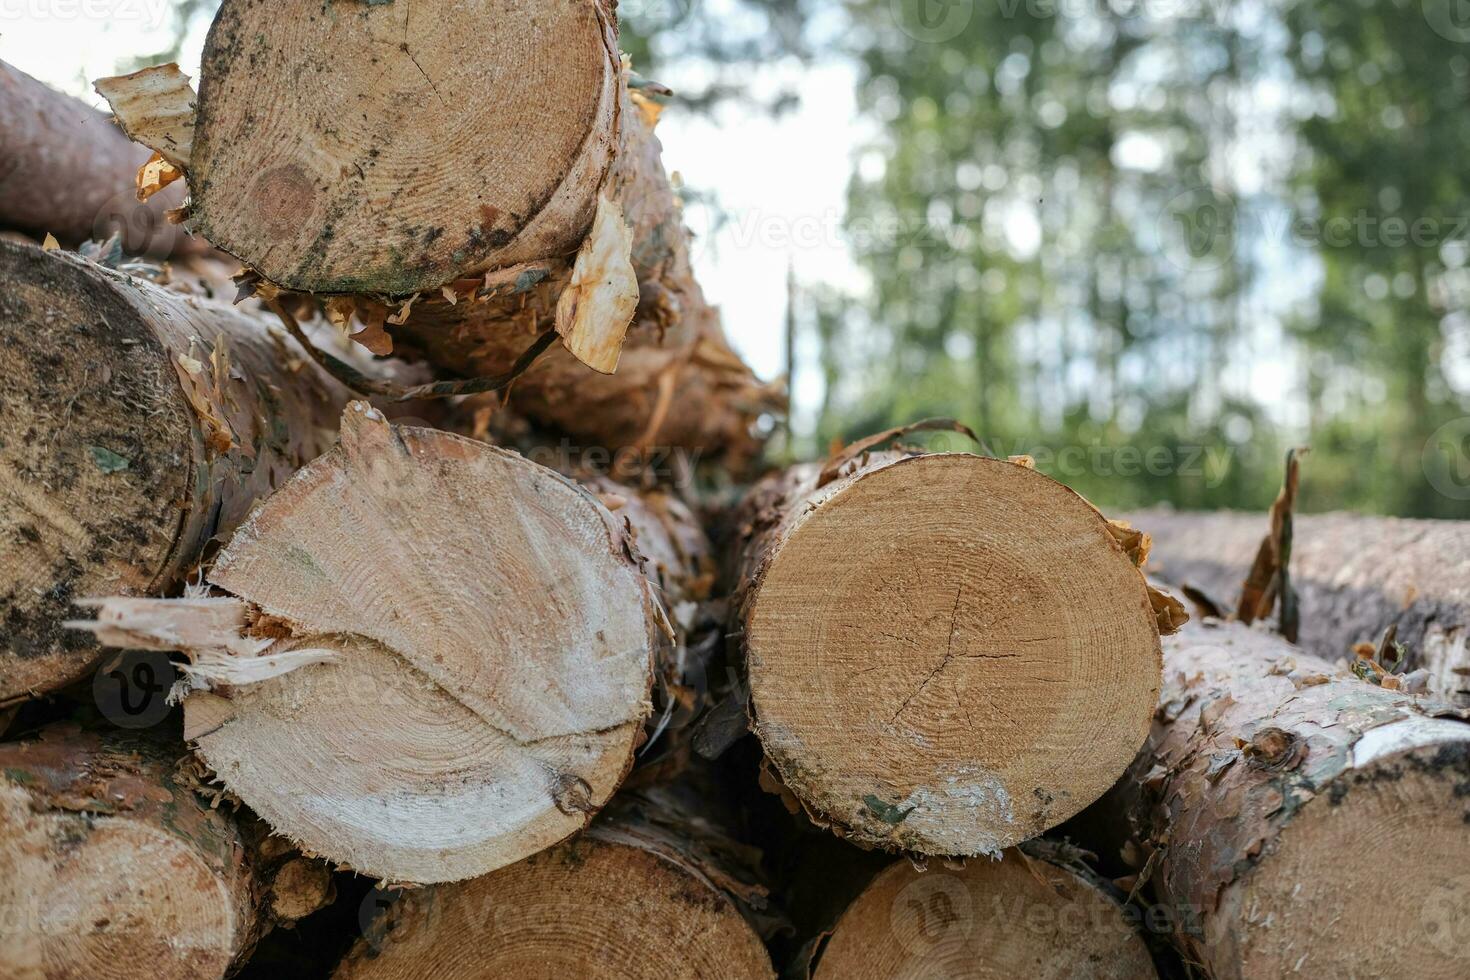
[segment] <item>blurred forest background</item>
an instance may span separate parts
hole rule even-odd
[[[620,4],[624,44],[642,74],[701,78],[677,93],[681,111],[787,113],[803,99],[800,66],[837,60],[855,67],[857,115],[871,137],[851,162],[842,235],[866,281],[861,289],[794,280],[788,318],[790,356],[814,379],[812,404],[778,452],[813,454],[830,443],[926,415],[951,415],[973,424],[995,453],[1034,452],[1040,466],[1096,499],[1119,507],[1168,500],[1182,507],[1264,508],[1277,492],[1288,445],[1310,443],[1303,506],[1440,517],[1470,517],[1470,226],[1470,2],[1451,0],[628,0]],[[213,12],[209,0],[176,5],[179,38]],[[692,175],[690,190],[720,216],[718,191]]]

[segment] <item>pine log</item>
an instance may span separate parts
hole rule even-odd
[[[182,204],[182,189],[170,189],[143,204],[136,201],[135,177],[151,152],[128,139],[107,115],[55,90],[7,64],[0,62],[0,145],[0,227],[25,232],[39,239],[49,233],[68,246],[90,239],[103,240],[115,231],[121,232],[125,251],[166,256],[178,247],[191,248],[185,231],[166,222],[164,210]]]
[[[1062,822],[1098,797],[1122,773],[1144,740],[1159,684],[1159,636],[1148,587],[1115,528],[1074,492],[1021,464],[968,454],[867,454],[836,473],[805,465],[774,475],[753,488],[736,514],[735,628],[743,635],[751,719],[776,776],[816,820],[861,844],[940,855],[994,854]]]
[[[439,430],[389,425],[377,411],[354,401],[343,415],[340,445],[307,466],[252,514],[220,555],[207,579],[224,594],[206,599],[108,601],[92,626],[108,644],[184,650],[189,659],[184,732],[226,787],[304,849],[366,874],[394,882],[439,883],[485,874],[555,844],[586,825],[625,777],[643,733],[656,658],[672,633],[661,607],[689,576],[681,567],[696,545],[675,543],[687,514],[624,494],[613,514],[583,487],[519,455]],[[656,556],[646,566],[635,539]]]
[[[1225,623],[1189,629],[1165,641],[1165,682],[1149,742],[1124,779],[1098,805],[1099,814],[1132,835],[1123,853],[1152,885],[1185,957],[1217,980],[1291,976],[1452,978],[1470,973],[1470,828],[1470,725],[1449,716],[1455,710],[1360,680],[1337,665],[1302,652],[1266,630]]]
[[[664,795],[622,797],[579,838],[478,879],[406,892],[390,904],[383,919],[369,927],[334,974],[335,980],[479,980],[575,980],[614,977],[636,980],[675,977],[703,980],[774,979],[773,969],[755,924],[746,917],[764,893],[746,866],[755,858],[721,831]]]
[[[942,977],[952,980],[1008,980],[1019,977],[1053,977],[1140,980],[1156,976],[1149,952],[1116,901],[1087,874],[1011,848],[998,860],[976,859],[959,868],[932,865],[921,871],[908,861],[899,861],[878,875],[837,921],[816,962],[814,980],[925,980]]]
[[[1401,519],[1337,513],[1295,517],[1290,566],[1291,580],[1299,596],[1301,647],[1332,662],[1352,657],[1356,643],[1376,643],[1390,625],[1407,652],[1406,671],[1426,669],[1430,693],[1459,702],[1470,700],[1470,522]],[[1181,513],[1152,509],[1129,517],[1154,537],[1155,574],[1168,582],[1200,588],[1227,611],[1233,608],[1267,526],[1264,517],[1239,513]]]
[[[322,376],[270,322],[222,304],[185,296],[65,254],[0,242],[0,414],[0,705],[64,686],[95,667],[100,651],[88,636],[61,628],[75,599],[106,594],[155,595],[173,586],[200,561],[213,537],[226,535],[244,518],[251,505],[328,445],[347,392]]]
[[[173,738],[118,732],[102,733],[60,723],[25,741],[0,744],[0,924],[0,972],[15,980],[95,977],[220,978],[239,965],[265,930],[307,915],[330,900],[333,882],[325,866],[308,860],[199,799],[191,789],[187,754]]]
[[[517,409],[575,436],[610,446],[677,446],[744,460],[757,448],[750,426],[762,412],[780,408],[780,394],[761,385],[731,348],[689,269],[686,231],[651,128],[659,107],[636,93],[620,62],[611,3],[579,0],[550,7],[525,0],[478,0],[458,6],[453,17],[412,5],[367,4],[323,17],[318,3],[225,0],[206,39],[198,97],[177,82],[161,83],[171,65],[97,83],[134,135],[177,159],[192,192],[189,225],[275,286],[326,297],[338,317],[358,316],[374,348],[425,357],[442,370],[462,376],[501,376],[538,337],[555,328],[563,343],[542,355],[512,390]],[[166,132],[149,132],[158,119],[177,120]]]

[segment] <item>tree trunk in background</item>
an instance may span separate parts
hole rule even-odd
[[[538,336],[554,328],[563,340],[518,380],[512,394],[517,409],[580,438],[612,446],[673,446],[743,462],[759,449],[750,427],[762,413],[781,407],[780,393],[762,386],[729,346],[689,267],[687,232],[651,130],[659,107],[633,92],[617,56],[615,21],[603,0],[584,0],[551,8],[523,1],[467,3],[451,20],[410,5],[364,4],[349,17],[320,18],[318,5],[301,0],[269,6],[225,0],[205,44],[196,114],[187,106],[188,90],[176,90],[171,109],[192,119],[185,171],[192,194],[190,225],[278,287],[340,297],[332,308],[375,325],[366,338],[381,350],[392,344],[460,376],[501,376]],[[138,77],[99,84],[129,122],[114,89],[139,87]],[[403,299],[417,296],[408,310],[384,322]]]
[[[1007,980],[1018,977],[1056,977],[1137,980],[1156,976],[1147,948],[1125,917],[1123,908],[1090,875],[1009,849],[999,861],[976,859],[957,869],[932,863],[928,870],[918,871],[910,861],[900,861],[879,874],[838,920],[816,961],[815,980],[924,980],[941,976],[955,980]]]
[[[868,454],[841,470],[802,465],[754,486],[735,514],[736,626],[744,638],[752,722],[777,777],[816,820],[861,844],[941,855],[993,854],[1062,822],[1099,796],[1123,772],[1146,735],[1159,681],[1159,639],[1147,584],[1106,520],[1071,490],[1020,464],[966,455]]]
[[[122,232],[125,251],[165,256],[177,250],[197,250],[204,246],[192,242],[181,228],[167,223],[162,212],[183,202],[182,188],[167,189],[144,205],[136,200],[135,179],[150,150],[129,140],[107,115],[55,90],[0,61],[0,159],[0,228],[23,231],[41,240],[48,232],[68,246],[90,239],[104,240],[115,230]]]
[[[224,305],[180,294],[61,253],[0,242],[0,369],[8,380],[0,394],[0,618],[6,626],[0,652],[0,705],[59,688],[87,674],[100,652],[88,636],[62,629],[75,599],[110,594],[155,595],[176,585],[203,557],[212,539],[229,535],[254,503],[330,444],[346,391],[323,376],[271,322]]]
[[[610,976],[638,980],[676,976],[693,980],[773,980],[774,974],[751,908],[764,905],[764,889],[753,881],[751,869],[760,856],[732,840],[673,793],[626,794],[577,839],[481,878],[402,893],[333,974],[336,980],[405,980],[409,978],[559,980],[596,980]]]
[[[1463,941],[1470,924],[1470,810],[1463,792],[1470,778],[1470,724],[1437,716],[1428,704],[1355,678],[1331,663],[1301,652],[1274,634],[1232,623],[1193,628],[1165,640],[1165,682],[1150,741],[1126,777],[1095,808],[1096,819],[1133,832],[1122,856],[1150,879],[1185,956],[1218,980],[1291,976],[1363,976],[1464,977],[1470,969],[1470,947]]]
[[[1470,527],[1465,522],[1399,519],[1341,514],[1296,515],[1290,566],[1291,580],[1299,595],[1301,647],[1332,662],[1352,657],[1357,642],[1375,643],[1391,624],[1408,652],[1407,669],[1427,669],[1432,694],[1462,702],[1470,698]],[[1152,509],[1127,518],[1153,537],[1153,573],[1169,582],[1201,588],[1227,611],[1233,609],[1267,526],[1264,516],[1230,513],[1180,513]]]
[[[189,760],[175,739],[118,732],[103,734],[63,723],[43,730],[34,740],[0,744],[0,919],[0,958],[6,976],[18,980],[106,975],[154,980],[221,978],[247,955],[260,935],[275,923],[295,921],[331,900],[332,882],[325,865],[296,856],[278,839],[268,838],[197,799],[181,763]]]
[[[613,514],[581,486],[516,454],[438,430],[389,426],[377,412],[356,401],[342,417],[342,444],[309,465],[251,515],[218,558],[208,580],[230,596],[197,600],[120,600],[105,604],[94,627],[106,643],[185,650],[195,689],[184,701],[186,735],[227,786],[275,827],[310,851],[368,875],[398,882],[443,882],[484,874],[555,844],[583,827],[623,780],[642,737],[655,661],[672,633],[658,599],[677,605],[683,585],[695,578],[702,537],[687,511],[651,496],[599,487]]]

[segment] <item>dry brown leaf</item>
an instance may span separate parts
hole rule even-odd
[[[136,176],[136,197],[140,202],[148,200],[151,196],[184,176],[184,172],[155,151],[139,170]]]

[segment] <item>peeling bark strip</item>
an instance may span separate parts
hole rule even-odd
[[[816,820],[863,844],[941,855],[993,854],[1058,824],[1098,797],[1121,774],[1145,737],[1159,682],[1159,637],[1145,579],[1106,520],[1071,490],[1020,464],[972,456],[885,453],[857,459],[819,489],[820,465],[800,466],[756,485],[737,512],[737,626],[744,633],[751,716],[775,774]]]
[[[1470,949],[1463,941],[1470,924],[1470,807],[1470,725],[1434,714],[1451,710],[1364,682],[1323,660],[1301,653],[1278,636],[1232,623],[1191,629],[1165,640],[1165,683],[1148,746],[1098,810],[1135,834],[1123,857],[1144,869],[1171,921],[1181,924],[1176,937],[1186,955],[1218,980],[1296,976],[1391,976],[1453,979],[1470,974]]]
[[[454,18],[413,4],[318,5],[225,0],[205,44],[188,178],[192,197],[190,225],[276,286],[325,296],[338,322],[361,321],[360,341],[376,350],[419,356],[457,377],[501,377],[536,338],[554,328],[564,344],[545,353],[512,390],[516,409],[579,439],[608,446],[675,446],[744,460],[759,448],[750,427],[761,414],[783,408],[782,392],[761,384],[731,348],[689,269],[687,233],[652,131],[657,106],[630,90],[616,50],[616,22],[603,0],[546,5],[525,0],[480,0],[457,7]]]
[[[1385,518],[1340,514],[1296,516],[1290,576],[1299,598],[1300,643],[1307,651],[1334,662],[1352,658],[1355,643],[1376,643],[1390,625],[1397,625],[1397,639],[1407,650],[1406,670],[1426,669],[1431,694],[1462,703],[1470,701],[1470,527],[1464,522]],[[1227,605],[1237,596],[1267,524],[1264,516],[1225,512],[1204,514],[1145,511],[1129,518],[1153,535],[1158,576],[1170,582],[1194,586]]]
[[[928,870],[918,871],[910,861],[900,861],[879,874],[840,918],[816,961],[815,980],[928,980],[935,977],[976,980],[1023,977],[1071,977],[1101,980],[1142,980],[1156,976],[1148,951],[1114,899],[1083,876],[1045,860],[1008,849],[999,861],[978,858],[957,869],[932,863]]]
[[[136,175],[149,156],[147,149],[130,141],[107,115],[53,89],[0,61],[0,192],[0,228],[21,230],[39,239],[49,232],[66,245],[75,245],[89,238],[104,239],[115,226],[122,225],[125,248],[136,249],[188,241],[182,231],[165,235],[148,234],[164,224],[163,210],[179,205],[184,195],[176,190],[162,195],[147,209],[137,205],[134,195]],[[145,214],[152,223],[145,229],[135,224]]]
[[[664,798],[620,797],[612,809],[575,840],[475,880],[408,891],[397,897],[338,967],[333,980],[402,980],[425,977],[465,980],[552,977],[568,980],[662,980],[671,976],[693,980],[774,980],[774,972],[758,931],[741,913],[750,900],[762,905],[763,889],[751,883],[741,864],[755,860],[745,849]]]
[[[202,802],[192,790],[183,750],[169,739],[115,732],[104,734],[56,724],[28,741],[0,744],[0,922],[0,961],[8,978],[144,975],[158,980],[220,978],[248,955],[259,936],[274,925],[307,915],[330,900],[333,886],[326,867],[293,854],[287,847]]]
[[[172,587],[202,559],[212,539],[228,535],[256,501],[329,445],[346,393],[315,370],[271,322],[225,305],[183,295],[64,254],[0,242],[0,371],[8,381],[0,390],[0,664],[0,705],[57,689],[83,676],[95,666],[100,650],[86,635],[61,629],[75,599],[108,594],[155,595]]]
[[[438,430],[391,426],[363,403],[353,402],[343,416],[341,444],[307,466],[252,514],[217,560],[208,581],[230,595],[206,600],[121,600],[103,604],[95,629],[116,642],[183,649],[194,665],[184,704],[185,734],[230,790],[303,848],[366,874],[398,882],[443,882],[484,874],[555,844],[586,825],[627,774],[647,716],[655,653],[668,628],[634,544],[632,526],[570,480],[512,453]],[[256,673],[250,659],[278,658]]]

